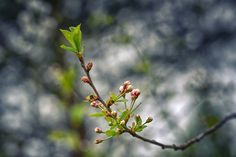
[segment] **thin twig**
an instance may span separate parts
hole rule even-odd
[[[211,127],[205,131],[201,133],[195,137],[189,140],[184,143],[179,145],[173,144],[172,145],[164,144],[155,140],[148,139],[141,136],[129,130],[127,130],[128,133],[132,135],[132,136],[149,143],[159,146],[163,149],[169,149],[180,150],[184,150],[190,146],[200,141],[205,137],[208,135],[212,134],[214,132],[224,125],[225,123],[233,119],[236,119],[236,113],[233,113],[227,116],[215,125]]]
[[[135,137],[141,140],[158,146],[162,148],[163,149],[169,149],[178,150],[182,150],[182,151],[194,144],[200,141],[205,137],[208,135],[209,135],[216,131],[226,123],[231,120],[234,119],[236,119],[236,113],[233,113],[227,116],[215,125],[209,128],[195,137],[189,140],[184,143],[179,145],[173,144],[171,145],[162,143],[155,140],[149,139],[141,136],[134,132],[130,129],[128,127],[124,126],[125,131],[123,132],[126,132]],[[105,102],[101,97],[96,88],[92,80],[89,71],[86,69],[83,58],[82,56],[80,59],[81,66],[86,74],[88,78],[90,81],[90,85],[93,90],[98,98],[98,99],[108,111],[111,111],[109,107],[107,106]]]

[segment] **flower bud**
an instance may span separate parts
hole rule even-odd
[[[120,125],[125,125],[126,121],[125,123],[125,120],[122,120],[120,123]]]
[[[152,117],[148,117],[145,123],[149,123],[153,121],[153,118]]]
[[[89,71],[91,70],[93,66],[93,62],[91,61],[89,61],[86,66],[86,70]]]
[[[117,127],[116,131],[118,134],[122,134],[124,131],[122,129],[118,128]]]
[[[117,112],[116,111],[112,111],[111,114],[113,117],[117,117]]]
[[[121,94],[124,90],[124,86],[120,86],[119,89],[119,90]]]
[[[129,80],[128,80],[123,83],[123,84],[127,86],[127,85],[131,85],[131,81]]]
[[[132,100],[136,100],[140,94],[140,90],[138,89],[133,89],[131,92],[131,98]]]
[[[93,142],[96,144],[102,143],[104,141],[100,139],[97,139]]]
[[[93,130],[97,133],[103,133],[102,129],[97,127]]]
[[[141,116],[137,114],[135,117],[136,121],[142,118],[141,117]]]
[[[127,85],[126,90],[127,93],[132,91],[133,90],[133,86],[131,85]]]
[[[93,101],[89,104],[93,107],[98,108],[99,106],[99,102],[95,101]]]
[[[86,76],[82,76],[81,79],[82,82],[86,83],[90,83],[90,81],[88,77]]]
[[[95,95],[90,95],[85,98],[87,100],[85,101],[91,102],[95,101],[99,98]]]

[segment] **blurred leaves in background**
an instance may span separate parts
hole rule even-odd
[[[143,135],[168,143],[180,143],[219,121],[223,116],[235,110],[235,70],[236,56],[235,52],[236,30],[236,4],[234,0],[223,1],[217,0],[202,0],[198,1],[190,0],[177,1],[163,0],[99,0],[95,1],[91,0],[0,0],[0,93],[0,157],[7,157],[71,157],[101,157],[164,156],[185,157],[235,156],[236,152],[235,148],[236,140],[234,135],[235,123],[230,123],[213,135],[200,143],[183,152],[164,151],[128,137],[116,139],[95,147],[93,143],[94,137],[93,127],[104,124],[103,120],[96,120],[87,116],[94,113],[83,100],[89,92],[87,88],[79,83],[80,72],[75,55],[65,53],[59,47],[63,40],[59,30],[82,23],[83,41],[86,47],[86,59],[93,59],[95,66],[91,73],[102,96],[111,91],[117,91],[116,87],[125,80],[132,80],[143,92],[142,103],[143,109],[137,111],[141,114],[155,116],[153,125],[145,129]]]

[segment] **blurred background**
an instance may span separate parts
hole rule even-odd
[[[127,135],[107,141],[99,145],[92,144],[97,136],[93,131],[96,126],[103,128],[107,127],[102,119],[92,118],[87,115],[95,111],[82,100],[92,91],[85,85],[80,83],[81,70],[74,54],[62,50],[58,46],[65,41],[58,28],[66,29],[81,23],[84,39],[86,60],[92,59],[95,65],[92,74],[94,81],[102,96],[106,97],[110,91],[117,92],[120,85],[126,80],[131,80],[134,86],[141,89],[142,94],[138,101],[143,103],[141,109],[137,112],[144,117],[151,116],[155,119],[141,134],[146,137],[151,138],[167,144],[180,144],[216,123],[226,115],[235,111],[236,95],[235,89],[236,81],[236,1],[230,0],[111,0],[0,0],[0,157],[163,157],[167,156],[172,157],[232,157],[236,156],[236,140],[235,136],[236,128],[236,123],[232,121],[207,138],[184,151],[163,150]]]

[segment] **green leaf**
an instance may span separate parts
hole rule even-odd
[[[125,110],[120,116],[120,121],[123,120],[125,120],[127,118],[130,113],[130,111],[129,110]]]
[[[78,52],[83,52],[82,49],[83,51],[82,42],[82,33],[80,29],[81,24],[80,26],[80,24],[76,26],[77,27],[72,28],[72,34],[73,40],[75,44],[76,48]]]
[[[72,47],[67,46],[63,44],[59,46],[61,47],[59,48],[66,49],[64,50],[70,51],[75,53],[76,51],[77,50]]]
[[[107,136],[112,137],[118,134],[117,133],[115,130],[107,130],[105,133]]]
[[[77,127],[81,124],[82,121],[85,114],[85,109],[86,109],[84,104],[77,104],[70,108],[69,113],[70,118],[72,123]]]
[[[139,118],[136,117],[135,119],[137,126],[141,126],[142,125],[142,121],[141,117]]]
[[[104,115],[104,113],[102,112],[99,112],[91,114],[88,116],[95,117],[103,117]]]
[[[134,130],[137,132],[139,132],[143,131],[143,129],[147,127],[146,125],[142,125],[138,127]]]
[[[74,150],[78,149],[80,145],[79,137],[78,137],[76,133],[71,131],[67,131],[55,130],[56,131],[52,131],[49,135],[49,139],[50,139],[56,142],[62,142],[62,143],[67,145],[70,148]]]
[[[67,30],[60,29],[60,30],[63,34],[66,39],[71,45],[75,50],[76,48],[76,46],[73,39],[73,33]]]

